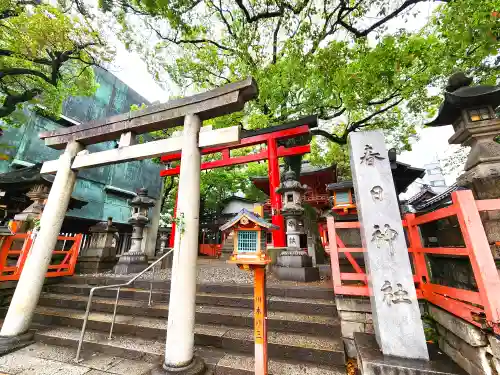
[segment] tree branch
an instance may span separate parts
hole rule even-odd
[[[310,129],[310,134],[313,135],[318,135],[322,136],[326,138],[332,142],[339,144],[344,144],[347,142],[341,138],[343,137],[340,137],[334,134],[332,134],[322,129],[316,128],[312,128],[314,129]]]
[[[429,1],[427,0],[406,0],[402,5],[392,12],[380,20],[376,22],[369,27],[363,30],[362,31],[346,23],[343,19],[346,15],[342,15],[338,20],[337,23],[353,34],[358,38],[367,36],[368,34],[387,22],[397,16],[401,13],[406,9],[411,6],[419,3]],[[433,0],[439,2],[448,2],[452,0]],[[349,9],[348,7],[343,9]]]
[[[366,126],[369,121],[376,116],[385,112],[400,104],[403,100],[403,98],[402,98],[388,106],[376,111],[370,115],[361,120],[355,122],[350,125],[346,130],[347,133],[354,131],[362,127]]]
[[[39,71],[31,69],[23,68],[6,68],[0,70],[0,80],[5,77],[7,76],[26,75],[30,75],[38,77],[50,84],[55,85],[49,77],[43,73]]]
[[[219,43],[209,39],[204,38],[194,39],[181,39],[173,38],[162,35],[160,31],[156,29],[150,24],[148,22],[148,26],[156,33],[159,38],[163,39],[178,45],[185,44],[191,44],[195,45],[200,44],[211,44],[215,46],[220,49],[234,53],[237,53],[234,49],[224,46]]]
[[[279,18],[278,22],[273,34],[273,53],[272,64],[276,64],[277,60],[277,52],[278,36],[282,21],[282,18]]]
[[[306,7],[310,0],[305,0],[296,7],[294,7],[290,4],[286,2],[279,3],[279,8],[278,10],[262,12],[255,15],[251,16],[248,10],[243,3],[243,0],[234,0],[240,9],[243,13],[248,24],[249,23],[253,23],[258,21],[262,19],[267,19],[271,18],[280,17],[284,15],[286,9],[297,15],[301,13],[304,8]]]
[[[2,105],[0,108],[0,118],[8,116],[14,112],[17,108],[17,104],[19,104],[31,100],[42,92],[38,89],[30,89],[32,90],[27,90],[22,93],[18,95],[14,94],[7,94]]]
[[[396,89],[391,95],[383,99],[379,100],[368,101],[367,105],[377,105],[384,104],[397,97],[398,96],[399,96],[400,89]]]

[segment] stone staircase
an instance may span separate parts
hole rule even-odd
[[[340,325],[331,289],[317,286],[280,286],[268,286],[269,305],[268,322],[268,351],[270,359],[270,373],[276,375],[328,375],[345,373],[345,357],[340,332]],[[116,292],[112,290],[96,290],[83,348],[128,358],[142,358],[160,362],[163,356],[168,312],[169,281],[154,281],[153,286],[153,306],[148,308],[149,281],[137,281],[134,288],[121,290],[112,340],[108,340],[108,336]],[[196,314],[195,340],[196,350],[206,361],[210,374],[225,375],[253,375],[253,289],[251,285],[233,284],[200,284],[198,288]],[[72,347],[76,350],[90,289],[94,286],[120,282],[125,279],[76,276],[63,279],[61,283],[46,286],[40,298],[34,319],[38,327],[35,339],[46,344]]]

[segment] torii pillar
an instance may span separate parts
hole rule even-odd
[[[66,150],[59,159],[45,162],[40,173],[57,173],[41,219],[41,227],[18,283],[0,334],[0,354],[14,350],[29,343],[32,338],[28,332],[43,285],[45,275],[76,179],[76,172],[81,169],[157,157],[163,155],[182,152],[177,213],[179,220],[174,252],[165,358],[164,364],[152,373],[157,374],[198,375],[206,371],[203,360],[194,356],[194,333],[196,282],[196,265],[198,246],[201,147],[234,145],[240,142],[240,128],[234,127],[200,132],[201,121],[242,110],[245,103],[257,96],[257,87],[253,79],[249,78],[200,94],[149,107],[144,110],[132,112],[72,127],[44,133],[40,135],[48,147]],[[183,137],[174,137],[135,145],[135,135],[176,126],[184,123]],[[80,153],[84,146],[120,138],[119,148],[93,153]]]

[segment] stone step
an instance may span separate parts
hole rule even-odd
[[[84,340],[83,351],[95,351],[113,356],[118,356],[130,359],[139,359],[154,363],[161,363],[164,353],[164,340],[159,341],[136,338],[132,339],[128,336],[116,335],[112,340],[108,340],[105,334],[93,331],[89,331]],[[254,375],[253,355],[233,352],[211,347],[200,347],[196,346],[195,353],[204,359],[209,369],[206,374],[223,375]],[[344,366],[317,365],[290,360],[285,360],[270,359],[269,364],[270,375],[345,375],[345,370]],[[66,327],[40,327],[34,337],[38,341],[50,345],[58,345],[73,348],[75,353],[80,333],[76,328]],[[61,349],[54,352],[60,353]]]
[[[277,311],[304,314],[328,316],[333,317],[337,316],[337,312],[334,300],[312,299],[288,297],[270,296],[268,299],[268,305],[269,311]],[[248,294],[233,294],[209,292],[197,292],[196,304],[201,305],[205,305],[244,308],[253,308],[253,297]],[[56,284],[45,286],[44,291],[51,293],[88,296],[92,286],[84,284]],[[120,292],[120,298],[125,299],[132,299],[138,301],[147,301],[149,298],[149,290],[130,288],[122,288]],[[167,287],[164,292],[153,291],[153,301],[168,303],[169,295]],[[115,298],[116,291],[109,289],[95,291],[95,297],[100,297]]]
[[[343,365],[345,360],[343,346],[340,337],[316,337],[306,334],[289,333],[268,331],[268,350],[270,358],[290,360],[326,365]],[[233,328],[221,325],[195,324],[195,345],[208,346],[250,354],[254,352],[253,330],[249,328]],[[117,335],[129,335],[144,339],[154,339],[160,341],[164,339],[166,335],[167,320],[163,319],[147,317],[138,317],[120,314],[116,316],[114,331]],[[85,312],[78,310],[38,306],[34,318],[35,322],[44,325],[68,326],[77,328],[81,328]],[[105,313],[91,312],[87,326],[89,330],[96,330],[104,333],[109,330],[113,314]]]
[[[268,315],[268,326],[272,331],[304,333],[320,336],[324,335],[340,337],[340,326],[339,319],[335,317],[271,311]],[[196,309],[196,323],[218,324],[234,327],[253,327],[253,309],[243,308],[216,306],[198,305]],[[141,316],[156,318],[168,318],[168,304],[164,302],[154,302],[150,308],[147,300],[132,300],[120,299],[117,308],[117,314]],[[65,308],[85,310],[87,305],[88,297],[81,295],[73,295],[42,293],[39,302],[39,306]],[[93,298],[92,311],[112,313],[114,308],[115,298],[100,298]]]
[[[281,283],[274,285],[268,282],[266,290],[269,296],[298,298],[315,299],[334,301],[333,287],[329,286],[327,287],[314,284],[309,284],[294,285],[294,282],[287,282],[285,285]],[[232,283],[220,284],[205,283],[196,285],[199,292],[245,295],[253,295],[253,284],[244,284]],[[121,277],[110,277],[110,275],[96,276],[90,276],[77,275],[69,277],[62,277],[60,283],[65,284],[82,284],[96,286],[124,283],[130,280],[131,276]],[[153,290],[162,292],[170,289],[170,280],[160,281],[153,281]],[[150,280],[141,278],[134,283],[134,287],[149,290],[150,284]]]

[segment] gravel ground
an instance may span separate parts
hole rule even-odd
[[[201,284],[218,283],[249,284],[253,284],[253,275],[251,272],[240,270],[236,266],[227,264],[221,260],[201,259],[198,262],[197,283]],[[331,286],[331,281],[323,279],[317,282],[304,283],[298,282],[278,280],[272,272],[267,272],[267,279],[268,285],[293,285],[297,286],[301,285],[314,286]],[[155,271],[155,280],[162,281],[171,279],[171,269],[164,269]],[[116,277],[123,278],[123,275],[116,275],[110,271],[105,273],[83,274],[79,274],[82,276],[103,277]],[[150,280],[152,276],[152,272],[147,272],[139,279],[145,279]],[[133,277],[133,274],[128,275]]]

